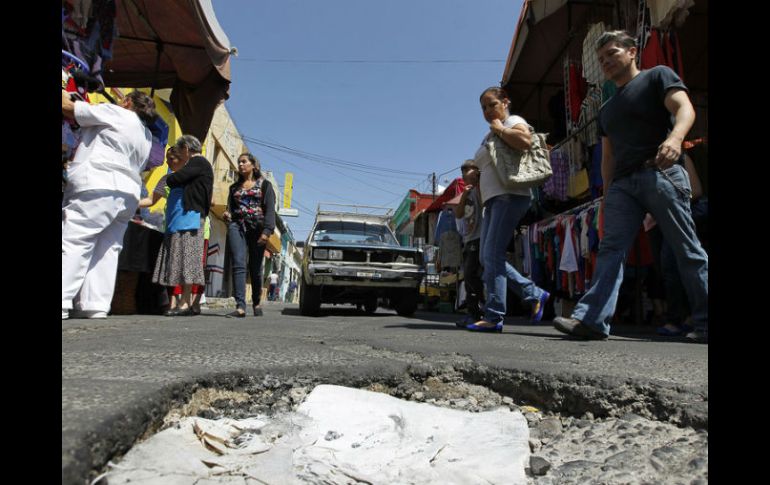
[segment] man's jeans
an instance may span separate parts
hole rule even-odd
[[[578,303],[571,316],[609,336],[610,322],[615,310],[618,293],[623,277],[623,266],[627,252],[635,238],[646,212],[650,212],[656,220],[666,242],[674,252],[680,274],[691,305],[693,320],[696,329],[707,331],[708,311],[708,256],[699,243],[691,215],[689,195],[691,190],[688,176],[682,166],[675,165],[665,171],[671,180],[653,168],[646,168],[612,182],[604,201],[604,236],[600,243],[596,269],[589,290]],[[679,193],[674,184],[683,189],[685,193]]]
[[[262,233],[254,230],[245,230],[237,223],[231,222],[228,226],[228,237],[227,242],[232,261],[232,275],[236,304],[237,308],[245,309],[246,261],[248,252],[248,265],[251,278],[253,306],[260,303],[262,284],[262,268],[265,246],[256,243]]]
[[[483,266],[483,281],[487,293],[484,317],[485,321],[496,324],[502,321],[506,313],[506,300],[508,283],[517,296],[526,302],[535,303],[544,292],[530,280],[522,275],[506,261],[506,251],[509,243],[520,220],[526,213],[530,205],[530,198],[526,196],[505,194],[491,198],[485,203],[480,240],[481,244],[480,259]]]

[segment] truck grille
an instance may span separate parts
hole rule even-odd
[[[364,251],[345,250],[343,254],[344,261],[349,262],[367,262],[367,256]],[[396,257],[395,253],[385,252],[373,252],[371,254],[370,262],[381,263],[393,263]]]

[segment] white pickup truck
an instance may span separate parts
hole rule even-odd
[[[351,304],[362,306],[367,313],[375,313],[380,299],[387,299],[399,315],[410,316],[416,311],[419,298],[419,287],[425,272],[421,249],[400,246],[388,224],[392,210],[378,207],[323,204],[324,207],[335,206],[333,210],[322,210],[322,204],[319,204],[314,224],[305,244],[300,293],[300,310],[303,315],[317,316],[322,303]]]

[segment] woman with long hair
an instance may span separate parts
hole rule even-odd
[[[268,239],[275,229],[275,193],[272,186],[262,175],[259,161],[251,153],[243,153],[238,158],[238,168],[239,178],[229,189],[227,210],[223,214],[223,218],[228,224],[228,241],[227,246],[231,256],[233,282],[236,304],[236,310],[228,314],[227,317],[242,318],[246,315],[245,287],[247,262],[252,286],[252,306],[254,316],[262,316],[262,310],[260,306],[262,284],[262,267],[265,247]]]

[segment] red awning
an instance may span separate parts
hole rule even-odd
[[[463,179],[459,177],[452,181],[452,182],[445,190],[425,211],[427,213],[438,211],[440,211],[445,204],[451,202],[454,198],[462,193],[465,186]]]
[[[462,192],[460,192],[453,198],[447,202],[446,201],[446,205],[458,205],[462,196]]]
[[[219,104],[229,97],[230,71],[230,42],[217,20],[210,0],[165,0],[161,2],[142,0],[117,0],[117,12],[116,19],[119,35],[115,40],[113,48],[113,58],[105,63],[103,77],[106,85],[114,87],[136,87],[173,88],[171,100],[175,115],[179,121],[183,132],[204,140],[215,110]]]

